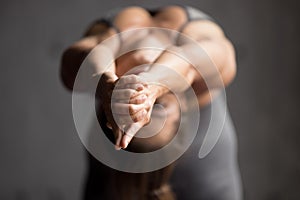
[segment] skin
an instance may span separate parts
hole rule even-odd
[[[116,149],[125,148],[130,144],[134,148],[144,149],[150,151],[161,147],[172,139],[177,130],[180,110],[176,100],[170,91],[183,92],[187,89],[178,78],[165,71],[160,65],[166,66],[181,75],[193,88],[197,96],[200,108],[207,105],[217,93],[220,87],[228,85],[235,76],[236,70],[235,53],[232,44],[226,37],[220,27],[211,21],[203,20],[191,21],[181,32],[196,41],[206,53],[201,52],[197,46],[190,42],[183,39],[178,41],[178,45],[174,45],[163,51],[139,50],[125,54],[115,60],[108,70],[104,71],[103,64],[105,59],[113,59],[119,49],[135,43],[144,42],[163,47],[167,39],[162,37],[158,37],[155,33],[142,33],[134,36],[128,35],[121,47],[118,39],[109,44],[98,44],[107,38],[116,34],[115,30],[102,24],[96,24],[89,28],[84,38],[69,47],[64,53],[62,59],[61,76],[66,87],[72,90],[77,71],[85,57],[89,54],[94,47],[98,45],[89,57],[91,72],[90,77],[96,77],[101,75],[99,91],[99,97],[107,119],[107,125],[112,129],[116,139]],[[139,7],[127,7],[116,16],[114,23],[121,32],[137,28],[150,27],[159,27],[177,30],[186,22],[187,18],[184,10],[178,6],[168,6],[152,18],[147,11]],[[150,122],[154,103],[160,103],[164,105],[167,111],[167,120],[163,129],[156,135],[146,140],[134,137],[139,130]],[[147,70],[134,74],[124,74],[135,67],[142,64],[152,64]],[[189,63],[172,52],[178,53],[192,59],[197,66],[201,74]],[[209,94],[204,79],[215,89]],[[82,91],[87,91],[89,82],[82,82]],[[214,63],[217,69],[208,65],[210,59]],[[164,80],[168,80],[168,88],[161,85],[166,84]],[[219,82],[218,73],[222,74]],[[122,131],[118,125],[124,128]]]

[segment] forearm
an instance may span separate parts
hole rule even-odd
[[[88,90],[91,85],[97,79],[97,75],[100,75],[106,70],[114,73],[114,67],[113,62],[110,62],[111,60],[113,61],[113,56],[110,51],[105,48],[99,47],[97,51],[87,52],[76,49],[71,49],[64,54],[63,58],[61,71],[61,75],[63,82],[67,88],[71,90],[75,89],[80,91],[84,91]],[[73,89],[75,80],[77,76],[77,87]]]
[[[208,91],[208,86],[210,91],[212,90],[218,90],[223,87],[229,85],[234,78],[236,73],[236,63],[235,52],[232,44],[227,38],[220,26],[210,21],[202,20],[204,21],[195,21],[190,23],[183,31],[184,36],[179,38],[178,43],[183,50],[187,58],[193,65],[196,70],[197,68],[197,76],[192,86],[198,96],[201,98],[202,94],[206,94]]]
[[[185,53],[185,57],[193,64],[193,68],[197,70],[197,76],[194,80],[194,83],[196,83],[200,86],[207,85],[212,89],[217,89],[221,87],[226,86],[232,81],[235,75],[236,69],[236,65],[234,48],[229,40],[225,38],[218,38],[216,39],[210,39],[198,41],[198,43],[189,43],[181,46],[183,52]]]
[[[170,91],[177,92],[182,92],[186,90],[194,81],[196,77],[196,72],[193,68],[191,64],[186,61],[181,55],[182,53],[182,49],[176,46],[172,46],[163,52],[150,67],[149,71],[139,74],[139,76],[147,82],[157,90],[157,95],[158,97]]]
[[[151,82],[155,85],[154,90],[157,90],[156,95],[160,96],[166,93],[170,90],[173,91],[182,92],[192,85],[197,95],[200,95],[207,91],[207,86],[211,89],[216,89],[228,85],[233,80],[236,71],[235,54],[232,44],[226,39],[222,38],[223,39],[205,40],[200,41],[197,43],[186,43],[179,47],[172,47],[163,52],[148,71],[139,75],[144,78],[149,82]]]
[[[74,81],[81,64],[90,51],[86,49],[84,49],[84,50],[76,48],[72,46],[70,47],[64,51],[61,61],[60,74],[61,79],[65,87],[70,90],[73,90]]]
[[[109,37],[113,36],[114,33],[110,30],[105,33],[100,35],[88,36],[82,39],[71,46],[65,50],[62,57],[61,64],[61,78],[64,84],[68,89],[73,90],[73,86],[75,81],[76,76],[81,66],[87,67],[84,72],[87,73],[85,76],[90,77],[96,74],[100,74],[105,70],[112,70],[112,68],[106,69],[108,68],[107,59],[114,60],[114,55],[118,49],[120,44],[118,38],[113,37],[107,41],[103,42],[105,40]],[[83,88],[86,87],[87,84],[83,82],[82,84]],[[102,43],[99,45],[101,41]]]

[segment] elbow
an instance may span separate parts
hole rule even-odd
[[[226,66],[226,72],[222,73],[222,77],[224,85],[224,86],[228,86],[231,82],[232,83],[236,75],[236,64],[234,64]]]
[[[65,87],[67,89],[70,91],[74,90],[73,89],[74,80],[73,82],[70,76],[69,69],[69,55],[70,54],[69,51],[71,50],[67,49],[63,54],[61,60],[60,68],[60,72],[59,76],[62,83]]]
[[[70,90],[71,92],[73,89],[73,87],[76,76],[81,63],[82,63],[82,55],[78,55],[81,53],[72,47],[69,47],[69,48],[65,50],[61,58],[61,62],[59,75],[62,82],[66,89]]]

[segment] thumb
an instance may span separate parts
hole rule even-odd
[[[130,125],[126,128],[125,134],[124,134],[120,143],[121,148],[126,149],[128,145],[137,132],[142,128],[142,124],[139,122],[135,123],[134,123]]]

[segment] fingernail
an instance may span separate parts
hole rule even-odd
[[[122,148],[120,146],[116,145],[115,146],[115,150],[120,150]]]
[[[125,138],[123,149],[126,149],[129,143],[130,142],[126,139]]]
[[[144,86],[142,85],[138,85],[137,87],[137,91],[140,91],[144,89]]]

